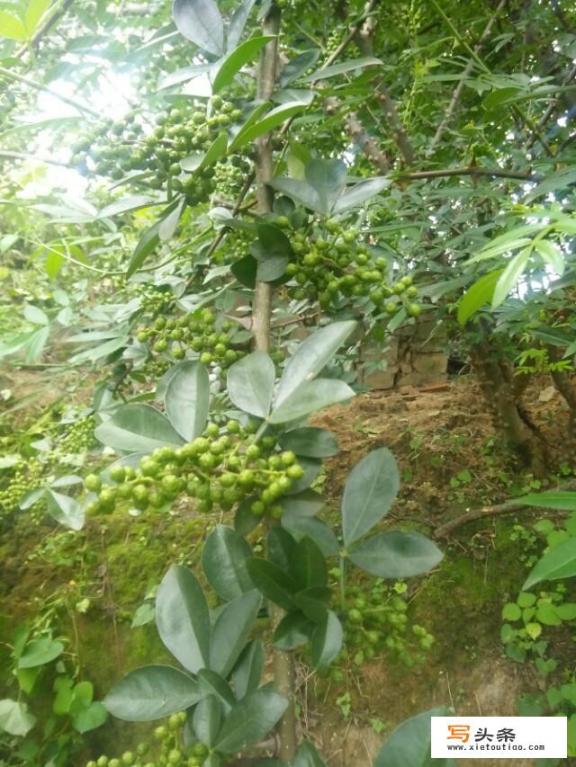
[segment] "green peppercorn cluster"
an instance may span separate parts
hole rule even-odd
[[[0,512],[2,516],[8,516],[18,511],[20,503],[25,495],[38,487],[41,483],[45,467],[38,459],[23,459],[6,471],[0,474]]]
[[[148,283],[143,283],[135,286],[134,291],[139,300],[139,309],[142,314],[147,315],[153,314],[154,315],[170,313],[175,305],[175,299],[173,293],[165,287],[155,285]]]
[[[390,586],[381,580],[376,580],[370,589],[364,589],[360,586],[352,586],[348,589],[345,612],[346,647],[350,658],[355,665],[361,665],[381,653],[388,652],[410,668],[424,659],[423,653],[431,648],[435,638],[423,627],[414,623],[410,628],[407,612],[408,606],[405,596],[406,584],[400,583]]]
[[[21,455],[18,461],[0,472],[0,512],[6,516],[18,511],[21,501],[26,494],[41,487],[54,468],[60,468],[63,463],[71,463],[78,464],[76,457],[91,449],[95,443],[94,432],[95,422],[93,416],[87,416],[68,424],[52,423],[42,432],[51,439],[52,449],[33,457]],[[13,442],[8,438],[2,441],[2,447],[8,453]]]
[[[230,421],[222,428],[215,423],[209,423],[201,436],[179,448],[161,447],[142,459],[137,468],[116,464],[109,469],[110,483],[104,484],[98,475],[90,474],[85,479],[85,489],[94,495],[87,505],[86,514],[91,515],[110,513],[120,504],[127,504],[139,510],[160,509],[172,503],[182,494],[195,499],[197,511],[208,512],[216,508],[228,511],[242,501],[249,503],[249,510],[256,517],[281,518],[283,510],[279,500],[305,472],[292,451],[276,451],[276,437],[264,435],[258,444],[254,440],[253,427],[243,428],[237,421]]]
[[[166,355],[177,360],[185,359],[188,350],[198,356],[201,363],[207,365],[215,363],[222,367],[227,367],[238,360],[240,352],[230,347],[234,324],[226,320],[217,328],[216,317],[210,308],[197,312],[186,314],[178,318],[157,317],[152,325],[139,327],[136,333],[137,341],[148,344],[152,353]]]
[[[169,717],[166,724],[157,726],[154,731],[155,744],[151,746],[148,742],[140,742],[133,751],[127,751],[118,757],[111,757],[103,755],[86,763],[84,767],[202,767],[210,752],[208,747],[198,741],[183,746],[181,734],[183,725],[186,721],[186,712],[180,712]]]
[[[233,202],[237,199],[244,186],[245,182],[251,171],[252,166],[249,160],[239,155],[233,155],[228,162],[220,162],[215,165],[213,179],[218,199],[221,199]]]
[[[115,179],[120,179],[130,173],[143,173],[147,175],[146,183],[152,188],[159,189],[169,185],[172,190],[184,193],[189,204],[193,205],[208,199],[214,188],[214,167],[208,167],[189,173],[183,171],[180,161],[194,153],[202,153],[206,151],[221,131],[240,118],[241,113],[233,104],[215,96],[211,102],[209,115],[204,107],[173,108],[157,118],[155,126],[150,130],[136,112],[128,114],[122,121],[114,122],[107,121],[73,147],[72,163],[81,171],[92,169],[97,173]]]
[[[376,309],[393,315],[403,303],[409,316],[419,316],[421,307],[412,301],[418,294],[417,288],[412,285],[412,279],[408,274],[393,285],[388,283],[389,264],[386,258],[374,256],[366,245],[362,242],[360,233],[357,229],[345,227],[341,221],[330,219],[325,224],[326,232],[319,235],[315,232],[295,231],[290,243],[297,258],[286,267],[286,273],[291,279],[289,295],[298,300],[306,298],[317,301],[326,312],[338,308],[345,297],[368,297]]]
[[[252,232],[240,229],[233,229],[227,233],[223,245],[212,254],[211,259],[216,265],[228,264],[232,264],[240,260],[250,253],[250,248],[255,236]]]
[[[71,454],[80,454],[89,450],[96,445],[96,441],[94,436],[95,422],[94,415],[79,419],[68,425],[61,437],[57,439],[55,447],[50,454],[50,460],[56,463],[62,455]]]

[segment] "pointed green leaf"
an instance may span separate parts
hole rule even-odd
[[[327,612],[327,606],[331,597],[331,590],[326,587],[311,587],[300,591],[294,595],[293,600],[294,605],[300,609],[306,617],[315,623],[323,623]]]
[[[546,552],[536,564],[529,574],[521,590],[526,590],[539,583],[546,580],[555,580],[572,577],[576,574],[576,537],[564,541],[554,548]]]
[[[339,549],[338,541],[334,532],[326,523],[318,519],[311,517],[292,515],[284,513],[281,521],[282,527],[289,531],[296,540],[300,540],[304,537],[308,537],[314,541],[322,553],[325,557],[336,556]]]
[[[270,561],[296,580],[295,573],[292,568],[293,563],[297,547],[297,541],[293,538],[289,532],[278,525],[274,525],[269,532],[266,540],[268,560]]]
[[[233,529],[219,524],[209,535],[204,546],[202,557],[202,563],[204,571],[211,586],[224,601],[229,601],[253,589],[254,585],[248,572],[247,561],[252,555],[251,548],[244,538]]]
[[[542,508],[554,509],[566,511],[576,511],[576,492],[572,491],[546,491],[541,493],[535,493],[515,498],[509,501],[507,505],[522,506],[528,506]]]
[[[25,307],[23,312],[25,319],[34,324],[41,325],[49,325],[49,319],[45,312],[38,307],[28,303]]]
[[[313,211],[320,213],[324,212],[318,193],[309,183],[301,179],[282,177],[272,178],[269,184],[277,191],[291,198],[305,207]]]
[[[303,78],[303,82],[313,82],[353,71],[357,69],[372,66],[382,66],[383,62],[379,59],[374,57],[365,57],[363,58],[353,59],[329,66],[321,68],[307,77]]]
[[[443,554],[431,540],[416,532],[408,532],[392,531],[378,534],[361,542],[350,551],[349,558],[357,566],[375,576],[394,579],[412,577],[427,572],[436,566],[443,558]]]
[[[172,238],[176,232],[181,216],[186,204],[186,199],[183,194],[176,202],[176,205],[169,205],[159,223],[158,233],[161,241],[164,242]]]
[[[289,260],[286,256],[272,256],[263,260],[257,260],[256,281],[263,282],[274,282],[284,276]]]
[[[325,618],[315,629],[312,637],[311,646],[311,653],[312,663],[315,668],[323,668],[329,665],[337,656],[341,650],[343,642],[343,629],[340,621],[337,616],[333,611],[329,610],[326,614]]]
[[[316,412],[324,408],[350,399],[355,396],[355,392],[344,382],[336,379],[316,379],[316,380],[304,382],[296,392],[282,402],[282,404],[274,408],[268,419],[271,424],[280,424],[298,420],[311,413]]]
[[[160,233],[159,235],[160,222],[159,221],[143,232],[135,249],[130,259],[126,272],[126,277],[132,276],[135,272],[139,270],[147,258],[156,248],[160,241]]]
[[[342,193],[346,185],[347,167],[341,160],[335,159],[327,159],[314,158],[305,166],[305,176],[306,180],[317,192],[321,210],[325,214],[329,214],[335,203]]]
[[[225,710],[228,711],[234,705],[235,699],[232,689],[225,679],[221,675],[216,672],[206,668],[198,671],[198,681],[200,689],[206,694],[215,695],[224,705]]]
[[[200,152],[189,156],[181,160],[180,164],[183,170],[187,172],[195,172],[200,171],[214,164],[226,154],[228,143],[228,137],[226,133],[220,133],[205,153]]]
[[[275,407],[279,406],[305,382],[313,380],[331,360],[338,349],[350,336],[357,326],[356,321],[344,321],[333,323],[317,330],[300,344],[295,353],[287,363],[280,381],[275,401]]]
[[[249,643],[245,648],[241,655],[231,676],[231,680],[237,699],[241,700],[249,694],[258,688],[261,678],[264,666],[264,649],[261,641],[256,640]]]
[[[18,659],[17,665],[19,669],[27,669],[45,665],[51,662],[60,656],[64,650],[64,645],[60,642],[47,637],[34,639],[27,643]]]
[[[293,761],[290,763],[290,767],[327,767],[325,762],[318,753],[318,752],[312,743],[308,741],[302,741],[299,746]]]
[[[388,512],[399,490],[399,474],[397,465],[393,455],[387,448],[381,448],[371,452],[354,467],[347,480],[342,501],[342,523],[344,540],[346,547],[358,540],[380,521]]]
[[[164,398],[166,413],[171,424],[181,437],[189,442],[204,432],[209,410],[210,394],[210,385],[208,373],[205,367],[198,362],[184,361],[175,366],[176,370],[170,377]]]
[[[306,588],[320,586],[325,586],[327,582],[327,576],[326,563],[322,552],[315,542],[310,538],[305,537],[296,544],[294,551],[290,571],[299,587],[303,589]]]
[[[275,38],[269,35],[251,38],[240,45],[225,57],[219,65],[213,80],[213,93],[217,93],[232,83],[236,74],[249,62],[253,60],[267,43]]]
[[[559,245],[549,240],[536,240],[534,243],[534,248],[541,256],[545,264],[549,265],[558,276],[562,276],[565,269],[565,259]]]
[[[216,741],[217,736],[220,730],[223,718],[223,705],[215,695],[209,695],[204,700],[200,701],[194,710],[192,725],[197,739],[206,746],[212,747]]]
[[[151,452],[158,447],[167,446],[176,446],[182,444],[181,438],[164,415],[149,405],[134,405],[122,406],[115,410],[112,416],[97,427],[94,432],[97,439],[105,445],[119,451],[128,452]]]
[[[307,108],[309,104],[307,101],[297,101],[286,103],[272,109],[263,117],[252,124],[241,128],[232,141],[230,147],[231,151],[236,151],[241,148],[254,141],[254,139],[271,131],[282,124],[290,118]]]
[[[23,737],[33,728],[37,720],[35,716],[29,712],[27,704],[10,699],[0,700],[0,730],[14,736]],[[1,15],[0,17],[0,23],[2,23]]]
[[[325,429],[314,427],[303,427],[286,432],[280,436],[280,444],[284,450],[291,450],[297,455],[315,458],[322,458],[334,456],[338,453],[339,449],[335,436],[329,431]]]
[[[9,11],[0,10],[0,39],[5,38],[20,41],[28,40],[28,34],[24,23],[14,15],[8,12]]]
[[[496,308],[503,303],[510,293],[516,286],[520,280],[528,264],[532,251],[529,247],[521,251],[511,259],[496,283],[492,300],[492,308]]]
[[[182,35],[202,49],[217,56],[223,55],[225,51],[224,40],[224,23],[217,5],[213,0],[174,0],[173,7],[173,16],[177,29]]]
[[[364,205],[370,199],[381,193],[385,189],[391,186],[391,180],[385,177],[374,177],[354,185],[344,191],[335,202],[332,208],[333,213],[342,213]]]
[[[227,50],[232,51],[236,48],[241,38],[251,11],[256,1],[257,0],[242,0],[235,9],[229,24],[227,38]]]
[[[279,501],[283,507],[284,513],[282,519],[296,517],[313,517],[325,506],[325,500],[320,494],[312,490],[308,489],[293,495],[283,496]]]
[[[135,195],[122,198],[106,206],[99,211],[97,215],[97,219],[111,218],[115,216],[152,206],[153,205],[159,205],[158,200],[152,197],[141,195]]]
[[[51,5],[51,0],[29,0],[25,14],[25,23],[28,34],[28,39],[32,39],[40,24]]]
[[[430,767],[434,766],[443,767],[457,767],[457,761],[448,758],[444,759],[440,758],[431,759],[431,716],[445,716],[449,713],[443,708],[438,708],[421,713],[402,722],[395,730],[379,752],[374,762],[374,767]]]
[[[285,651],[290,651],[309,642],[311,639],[316,628],[316,624],[310,620],[300,611],[295,611],[287,613],[275,629],[273,641],[276,648]]]
[[[160,637],[167,648],[187,670],[196,673],[201,669],[209,667],[210,647],[210,620],[208,608],[202,589],[192,572],[186,567],[174,565],[167,572],[158,588],[156,596],[156,623]]]
[[[249,745],[257,742],[266,736],[279,721],[287,707],[288,701],[282,696],[270,689],[263,688],[252,693],[234,706],[224,722],[215,745],[215,750],[227,754],[234,754]]]
[[[232,402],[243,411],[265,419],[269,413],[274,391],[275,377],[275,369],[274,364],[266,352],[256,351],[245,357],[231,366],[227,375],[227,385],[228,393]]]
[[[294,607],[293,596],[297,590],[297,586],[292,579],[281,568],[269,561],[259,558],[253,558],[248,561],[248,571],[254,583],[264,596],[287,611]]]
[[[261,596],[258,591],[252,590],[236,598],[224,606],[220,612],[212,630],[212,636],[210,646],[210,668],[225,677],[230,673],[244,648],[255,623],[261,603]]]
[[[478,279],[466,292],[458,302],[457,318],[460,325],[464,325],[478,310],[487,304],[491,303],[495,287],[502,273],[503,269],[498,269],[487,274]]]
[[[47,512],[62,525],[76,531],[82,529],[84,522],[84,512],[82,507],[76,499],[57,492],[49,488],[45,494],[47,502]]]
[[[114,717],[127,721],[152,721],[186,709],[199,701],[203,696],[199,691],[197,682],[187,674],[176,668],[170,666],[155,665],[139,668],[129,673],[113,687],[103,701],[105,707]]]

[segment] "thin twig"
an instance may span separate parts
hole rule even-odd
[[[68,168],[72,167],[68,163],[48,158],[33,156],[24,153],[0,150],[0,158],[23,160],[29,160]]]
[[[83,112],[97,118],[101,119],[102,115],[98,112],[83,104],[69,97],[59,93],[48,86],[37,82],[27,77],[15,73],[3,67],[0,67],[0,76],[4,76],[6,79],[16,81],[34,89],[40,91],[47,93],[81,112]]]
[[[62,4],[46,21],[41,27],[39,31],[34,36],[30,44],[26,44],[22,46],[16,51],[15,56],[17,58],[21,58],[25,53],[29,51],[30,47],[35,48],[46,33],[53,27],[55,23],[63,17],[73,2],[73,0],[65,0]]]
[[[446,130],[459,103],[466,81],[473,69],[475,62],[474,56],[469,61],[465,68],[453,93],[450,102],[433,138],[428,151],[432,153],[440,142]],[[473,50],[476,56],[482,48],[483,44],[490,34],[495,23],[500,13],[506,5],[507,0],[501,0],[495,12],[488,22],[480,38]]]
[[[509,502],[499,505],[484,507],[477,509],[471,510],[453,520],[442,525],[435,529],[433,535],[434,538],[445,538],[451,534],[454,530],[471,522],[504,514],[534,512],[542,513],[543,509],[538,507],[514,505]]]
[[[385,153],[379,145],[375,138],[366,131],[359,118],[356,112],[350,112],[345,119],[345,124],[349,134],[353,141],[359,146],[366,157],[380,172],[385,173],[390,170],[390,163]],[[327,105],[327,111],[333,108],[332,103]]]
[[[387,118],[394,137],[395,142],[406,165],[410,166],[414,163],[415,155],[411,142],[403,124],[398,114],[394,101],[383,84],[380,84],[376,93],[376,98],[382,107]]]
[[[560,99],[557,97],[550,104],[538,123],[538,128],[543,129],[555,110],[559,103]],[[561,87],[567,86],[576,76],[576,65],[574,65],[563,80]],[[526,146],[529,150],[537,140],[535,135],[530,138],[530,139]]]
[[[515,179],[535,182],[541,180],[541,176],[529,172],[511,171],[478,167],[460,167],[445,169],[404,173],[398,174],[396,179],[401,181],[406,180],[415,180],[459,176],[480,176]]]
[[[346,36],[332,53],[326,60],[320,68],[320,71],[331,65],[346,49],[354,39],[360,30],[362,26],[377,4],[379,0],[369,0],[366,5],[362,15],[356,24],[352,26]]]
[[[449,27],[459,44],[468,52],[471,57],[471,61],[468,66],[473,66],[472,62],[475,62],[486,75],[491,75],[492,73],[490,69],[479,55],[477,47],[471,48],[470,46],[462,36],[452,21],[436,0],[430,0],[433,5]],[[541,145],[549,156],[553,156],[552,150],[545,138],[531,119],[516,105],[511,105],[511,112],[534,134]]]

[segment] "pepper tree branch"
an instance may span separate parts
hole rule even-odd
[[[258,72],[258,98],[263,101],[269,101],[272,96],[276,79],[278,63],[278,36],[280,25],[280,11],[273,2],[263,22],[263,35],[273,35],[274,39],[265,46],[261,54]],[[256,139],[256,153],[255,170],[257,186],[256,197],[259,215],[272,212],[273,192],[269,183],[273,177],[273,154],[270,134],[266,134]],[[269,282],[256,281],[253,309],[253,331],[255,348],[260,351],[268,351],[270,346],[270,330],[272,287]]]
[[[15,54],[15,58],[21,58],[25,53],[29,51],[30,47],[34,48],[37,47],[40,41],[60,19],[64,16],[74,0],[64,0],[60,7],[55,9],[53,13],[51,14],[33,37],[30,44],[25,44],[18,49]]]
[[[410,166],[414,163],[415,155],[411,142],[403,124],[398,114],[394,101],[383,84],[380,84],[376,93],[376,98],[382,107],[390,127],[392,131],[395,142],[406,165]]]
[[[471,167],[462,167],[406,173],[401,173],[396,177],[398,181],[428,179],[459,176],[479,176],[514,179],[530,181],[538,181],[541,177],[533,173],[518,171],[511,171],[470,166]]]
[[[98,112],[74,99],[59,93],[48,86],[37,82],[31,79],[15,73],[3,67],[0,67],[0,76],[13,81],[19,82],[38,91],[42,91],[73,107],[79,111],[100,119],[102,115]]]
[[[543,129],[550,118],[553,114],[559,103],[560,99],[558,97],[552,100],[552,101],[540,119],[537,127],[541,130]],[[569,71],[562,83],[563,88],[567,86],[576,76],[576,64]],[[527,144],[527,149],[529,149],[533,146],[537,139],[537,138],[534,134]]]
[[[447,109],[438,127],[430,145],[429,151],[432,153],[440,142],[449,124],[458,105],[467,79],[473,69],[475,61],[473,56],[467,64],[453,93]],[[506,6],[507,0],[501,0],[497,7],[495,12],[488,22],[478,42],[473,50],[476,55],[479,53],[484,43],[489,36],[496,21],[501,12]]]
[[[492,75],[491,71],[480,56],[476,48],[471,48],[462,36],[450,18],[445,12],[436,0],[431,0],[431,3],[442,17],[454,35],[456,39],[471,56],[471,66],[474,61],[485,74]],[[512,104],[511,109],[512,113],[519,119],[521,123],[529,129],[537,139],[550,158],[554,155],[553,151],[538,127],[530,117],[524,113],[518,105]]]
[[[275,685],[279,693],[285,696],[288,701],[288,706],[278,725],[279,745],[279,758],[289,763],[296,754],[296,721],[294,695],[294,660],[291,654],[275,650],[273,657],[273,669]],[[264,19],[262,31],[264,35],[273,35],[273,40],[266,45],[262,52],[258,69],[257,90],[258,98],[265,102],[271,99],[276,81],[278,62],[278,39],[281,13],[274,1]],[[256,157],[255,162],[257,211],[261,216],[272,211],[273,191],[269,184],[273,176],[273,153],[270,133],[256,139]],[[252,330],[256,350],[266,352],[270,349],[272,293],[272,287],[270,283],[258,280],[255,287],[252,316]],[[277,624],[282,618],[283,612],[271,605],[272,623]]]
[[[400,153],[406,165],[412,165],[414,161],[414,153],[411,142],[396,109],[394,101],[381,81],[376,88],[376,98],[383,110],[393,135],[394,140]],[[374,54],[374,35],[376,27],[376,21],[374,17],[369,16],[361,27],[357,30],[356,39],[358,47],[365,56],[370,56]],[[384,171],[385,165],[382,161],[383,155],[382,150],[379,154],[371,144],[373,140],[369,137],[363,141],[363,150],[369,160],[371,155],[378,160],[377,167]],[[347,124],[352,135],[359,135],[358,128],[362,126],[355,112],[351,114]],[[368,111],[375,120],[376,118],[368,106]],[[386,165],[390,164],[386,158]]]
[[[471,510],[456,518],[438,527],[434,531],[433,536],[435,539],[446,538],[456,530],[462,526],[478,520],[506,514],[524,512],[529,512],[542,514],[542,508],[517,505],[508,502],[500,505],[490,506]]]
[[[328,57],[320,69],[324,69],[331,65],[344,51],[356,37],[367,19],[377,5],[379,0],[368,0],[365,7],[362,15],[358,21],[351,28],[346,36],[332,53]]]

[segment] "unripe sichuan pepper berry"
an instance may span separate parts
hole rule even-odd
[[[140,325],[135,334],[138,342],[147,344],[150,352],[160,358],[184,359],[185,357],[199,358],[203,365],[215,365],[224,370],[243,356],[241,351],[232,347],[235,329],[235,324],[227,320],[219,323],[211,309],[204,310],[168,319],[160,317],[149,325]]]
[[[137,467],[115,465],[108,471],[112,484],[101,485],[100,477],[91,474],[86,480],[86,489],[100,487],[97,499],[89,496],[86,511],[89,515],[109,513],[118,505],[142,511],[169,507],[182,492],[196,500],[197,511],[208,512],[216,508],[226,511],[246,500],[252,514],[277,519],[284,513],[280,500],[305,473],[293,451],[278,451],[277,438],[268,434],[256,444],[252,435],[257,425],[249,424],[245,429],[233,420],[227,433],[216,423],[208,423],[203,434],[179,448],[162,447],[143,457]]]
[[[241,112],[231,103],[215,97],[212,101],[207,112],[205,107],[195,106],[174,107],[164,114],[158,116],[156,125],[152,130],[137,112],[128,114],[121,122],[104,121],[73,146],[72,162],[80,172],[93,171],[117,180],[134,171],[147,174],[147,184],[154,189],[169,187],[174,191],[183,193],[191,206],[207,200],[215,187],[214,177],[216,172],[214,167],[188,168],[186,158],[193,152],[206,152],[220,133],[231,128],[241,117]],[[216,164],[221,176],[226,174],[225,168],[230,168],[233,174],[240,156],[236,155],[220,161]]]
[[[377,252],[373,245],[363,242],[362,232],[346,226],[344,222],[334,219],[312,221],[297,229],[288,237],[293,255],[284,272],[289,279],[284,288],[290,298],[296,300],[308,299],[318,302],[323,310],[329,313],[338,311],[353,298],[363,300],[363,307],[372,313],[383,313],[394,314],[403,304],[410,316],[416,316],[416,310],[410,300],[417,296],[418,291],[412,284],[412,277],[408,274],[393,285],[388,284],[389,261]],[[227,243],[225,248],[241,257],[249,252],[251,244],[245,233],[234,233],[231,238],[241,245],[239,253],[237,244],[230,250]],[[389,296],[398,296],[398,304],[388,302]]]

